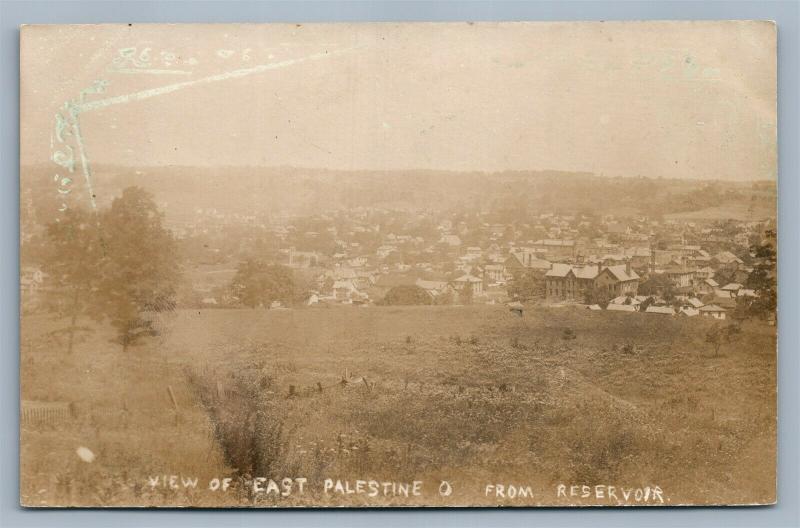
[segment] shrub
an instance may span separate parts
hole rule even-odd
[[[415,285],[402,285],[391,288],[386,294],[382,302],[387,305],[428,305],[432,304],[432,298],[425,290]]]

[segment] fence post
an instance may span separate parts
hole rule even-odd
[[[178,427],[179,423],[179,409],[178,404],[173,391],[172,387],[168,384],[167,389],[175,414],[175,426]]]

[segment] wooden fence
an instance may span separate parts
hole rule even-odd
[[[27,401],[23,400],[21,406],[21,416],[20,414],[21,425],[53,425],[65,423],[73,421],[76,417],[75,407],[72,403],[58,402]]]

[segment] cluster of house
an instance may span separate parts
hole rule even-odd
[[[742,297],[753,298],[758,293],[743,286],[753,269],[728,249],[722,249],[720,237],[709,228],[706,233],[715,253],[700,244],[688,244],[681,240],[655,247],[646,243],[652,238],[628,229],[611,241],[605,235],[592,240],[558,238],[541,239],[523,244],[505,241],[502,245],[497,239],[508,227],[488,225],[490,235],[484,246],[464,246],[459,235],[444,225],[436,249],[451,256],[450,266],[429,262],[424,253],[413,265],[399,261],[387,266],[386,261],[399,247],[397,235],[389,236],[373,255],[348,256],[345,252],[337,256],[319,277],[318,287],[309,300],[309,304],[326,303],[364,304],[380,301],[390,289],[399,286],[417,286],[429,294],[432,302],[469,302],[498,303],[510,301],[508,287],[513,276],[530,271],[541,283],[541,301],[554,304],[579,303],[599,310],[602,303],[610,311],[635,312],[709,317],[724,319]],[[657,292],[640,295],[639,284],[653,277],[662,277],[670,287],[672,293],[667,301]],[[763,230],[763,224],[757,226],[743,225],[746,239]],[[741,249],[748,246],[732,244],[727,240],[727,247]],[[714,278],[727,277],[722,286]],[[588,300],[602,298],[604,302],[596,304]],[[697,234],[703,234],[703,228],[697,228]],[[619,223],[610,224],[619,230]]]
[[[635,296],[622,296],[612,299],[605,308],[608,311],[632,313],[640,312],[667,315],[678,315],[690,317],[697,316],[712,317],[716,319],[727,319],[727,309],[713,303],[707,304],[696,297],[684,296],[678,296],[673,303],[664,303],[647,296],[637,295]],[[602,310],[600,306],[596,304],[586,306],[591,310]],[[648,305],[648,300],[655,301]]]
[[[703,316],[725,319],[728,311],[734,308],[741,299],[751,300],[758,295],[756,291],[746,288],[740,282],[731,282],[721,285],[713,278],[721,271],[723,275],[745,282],[754,269],[728,251],[722,251],[712,256],[695,246],[678,248],[679,257],[671,259],[665,266],[658,266],[656,258],[658,251],[641,248],[635,253],[649,257],[651,263],[645,267],[639,265],[640,273],[633,268],[634,259],[610,255],[599,259],[593,258],[590,264],[574,264],[554,263],[544,274],[546,299],[552,302],[585,302],[591,298],[610,299],[605,309],[614,311],[651,313],[690,316]],[[643,275],[648,278],[660,276],[666,278],[665,282],[675,294],[674,298],[664,299],[659,292],[639,295],[638,289]],[[703,265],[698,265],[698,261],[685,255],[693,252]],[[599,304],[593,303],[587,307],[594,310],[601,309]],[[623,260],[626,264],[614,264]]]

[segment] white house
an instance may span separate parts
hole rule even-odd
[[[699,308],[700,314],[705,317],[711,317],[722,320],[726,319],[726,310],[719,306],[712,304]]]

